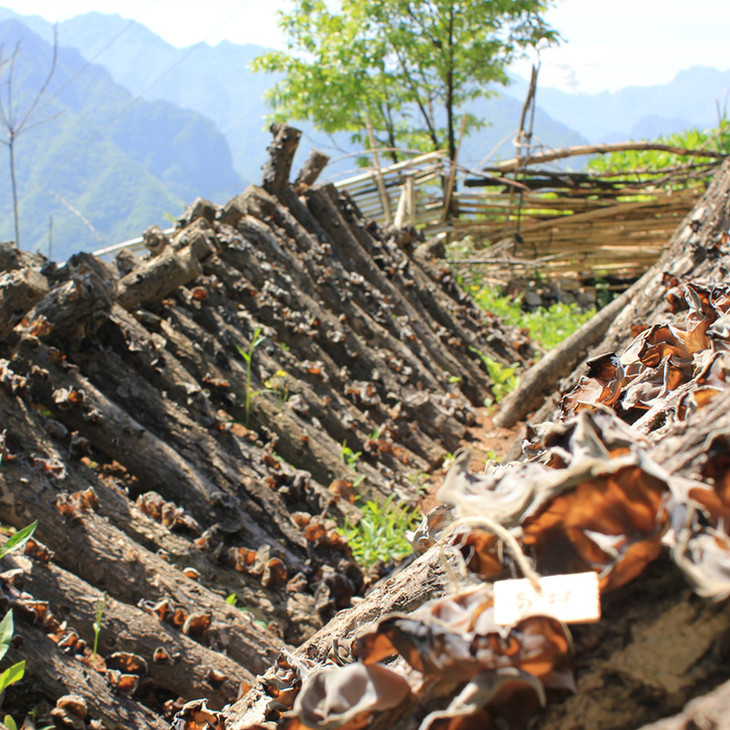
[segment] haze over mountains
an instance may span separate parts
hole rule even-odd
[[[198,194],[222,203],[249,182],[258,182],[270,138],[264,118],[269,111],[262,97],[274,78],[248,71],[248,63],[265,48],[224,42],[213,47],[203,43],[183,49],[173,47],[143,26],[115,15],[88,13],[59,24],[59,64],[52,84],[47,112],[63,114],[21,138],[18,145],[19,186],[22,199],[22,246],[48,250],[50,215],[53,219],[53,258],[62,260],[76,250],[96,248],[138,235],[150,224],[166,225],[166,216],[177,216]],[[715,100],[724,103],[730,87],[730,72],[692,68],[664,87],[624,89],[612,94],[571,94],[539,87],[535,132],[542,144],[553,147],[596,141],[649,137],[694,126],[707,127],[717,123]],[[473,110],[492,124],[464,142],[460,161],[475,165],[504,140],[497,155],[505,158],[513,154],[511,140],[517,128],[526,83],[520,78],[498,97],[480,101]],[[0,43],[12,50],[16,39],[25,35],[18,64],[19,82],[35,84],[48,67],[53,35],[51,24],[39,17],[23,16],[0,7]],[[299,123],[306,133],[295,166],[302,162],[312,145],[336,158],[354,150],[346,134],[332,140]],[[0,152],[0,240],[13,239],[7,166]],[[351,159],[325,171],[325,177],[354,164]]]

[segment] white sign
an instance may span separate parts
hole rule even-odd
[[[498,625],[512,625],[529,616],[540,615],[551,616],[565,623],[591,622],[600,619],[600,597],[598,575],[594,572],[579,573],[541,577],[539,583],[541,591],[539,593],[528,579],[520,579],[497,581],[494,585],[495,620]]]

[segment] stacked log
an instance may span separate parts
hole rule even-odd
[[[582,386],[563,401],[558,419],[533,433],[523,462],[501,465],[485,475],[468,474],[466,456],[459,458],[440,493],[460,518],[450,528],[434,527],[433,546],[348,612],[342,612],[294,653],[276,663],[225,716],[236,730],[321,727],[418,728],[537,727],[635,728],[680,713],[651,727],[724,727],[730,688],[728,662],[730,573],[728,432],[730,428],[730,371],[728,361],[730,165],[726,162],[710,189],[673,236],[668,255],[644,277],[641,289],[611,325],[601,347],[612,352],[591,360],[589,373],[576,372],[568,384]],[[601,589],[602,620],[567,628],[539,613],[503,627],[496,626],[496,582],[520,574],[535,582],[542,576],[596,571]],[[632,398],[620,403],[621,388],[634,387]]]
[[[116,267],[84,253],[59,266],[6,246],[1,249],[0,410],[1,416],[0,523],[18,529],[38,519],[37,531],[25,554],[6,557],[2,579],[3,610],[14,609],[17,634],[9,658],[27,661],[25,679],[6,692],[4,712],[21,712],[32,695],[54,703],[61,693],[83,696],[89,716],[109,728],[166,727],[184,703],[204,696],[215,710],[230,702],[288,646],[310,637],[335,611],[329,588],[339,580],[357,595],[383,572],[364,576],[334,528],[346,518],[358,520],[358,499],[395,497],[415,505],[420,477],[458,446],[490,388],[481,354],[507,365],[533,356],[526,338],[479,312],[460,291],[447,265],[433,263],[414,246],[414,232],[385,235],[331,186],[316,187],[310,169],[294,190],[288,181],[298,134],[287,127],[277,127],[262,187],[252,186],[221,208],[201,199],[192,204],[171,236],[155,230],[145,237],[150,253],[141,261],[122,254]],[[423,597],[439,590],[438,581],[423,583]],[[361,456],[346,463],[344,447]]]

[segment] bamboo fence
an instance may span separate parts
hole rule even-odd
[[[545,173],[521,170],[517,179],[488,182],[495,190],[469,188],[458,190],[449,185],[454,179],[451,165],[444,152],[434,152],[386,167],[375,166],[354,176],[334,183],[348,192],[365,215],[383,224],[416,225],[428,237],[442,233],[453,239],[472,238],[478,247],[486,248],[484,259],[471,259],[472,264],[482,262],[490,266],[492,274],[509,278],[539,271],[541,276],[589,279],[605,276],[628,278],[639,276],[657,260],[673,232],[702,194],[704,186],[697,184],[682,190],[671,190],[639,184],[612,188],[603,181],[589,179],[584,173],[571,177],[570,173],[559,173],[553,186],[540,181],[542,192],[529,191],[529,183]],[[506,239],[510,245],[501,247],[499,257],[489,255],[489,247]],[[465,182],[462,170],[456,177],[456,187]]]
[[[333,183],[340,189],[348,192],[364,215],[384,225],[417,226],[428,237],[443,235],[453,240],[471,237],[478,248],[484,248],[485,257],[469,259],[469,265],[489,265],[491,277],[504,280],[538,273],[542,276],[587,279],[606,276],[630,278],[640,275],[657,260],[673,232],[703,192],[701,184],[674,191],[638,185],[611,187],[604,181],[581,174],[547,173],[556,183],[545,183],[545,171],[520,170],[511,181],[503,178],[469,180],[464,170],[451,163],[444,151],[429,152],[382,168],[378,154],[373,150],[371,168]],[[123,248],[139,254],[145,251],[141,237],[94,252],[102,257],[112,257]],[[470,182],[472,186],[486,183],[495,189],[463,187]],[[541,188],[541,192],[530,191],[530,182]],[[492,172],[503,174],[497,167]]]

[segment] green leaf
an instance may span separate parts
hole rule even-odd
[[[14,720],[10,715],[5,715],[3,719],[3,724],[10,730],[17,730],[17,725]]]
[[[0,660],[4,657],[10,645],[14,629],[14,624],[12,611],[8,611],[0,623]]]
[[[5,670],[0,676],[0,695],[10,685],[22,679],[24,675],[26,662],[23,660]]]
[[[9,553],[17,550],[24,546],[24,545],[33,534],[38,524],[37,520],[34,522],[12,535],[4,545],[0,546],[0,558]]]

